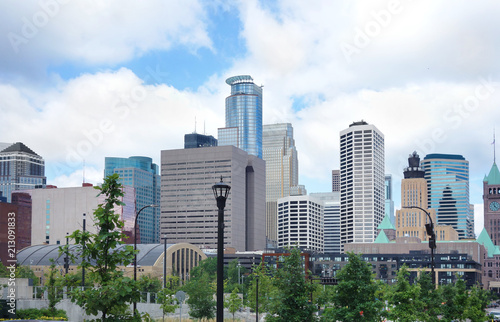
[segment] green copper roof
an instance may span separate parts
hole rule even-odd
[[[488,176],[485,177],[484,181],[488,183],[489,184],[500,184],[500,172],[495,162],[493,165],[488,175]]]
[[[381,230],[379,234],[375,240],[374,243],[390,243],[390,241],[386,235],[384,231],[385,230]]]
[[[488,253],[488,257],[493,257],[493,255],[499,255],[500,253],[498,246],[495,246],[487,232],[485,228],[484,227],[477,239],[477,242],[485,247]]]
[[[387,217],[387,213],[384,218],[377,228],[377,229],[381,230],[388,229],[396,230],[394,226],[390,221],[388,215]]]

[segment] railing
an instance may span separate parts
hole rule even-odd
[[[140,299],[139,303],[154,303],[158,304],[158,293],[152,292],[141,292]],[[40,286],[34,286],[33,289],[33,299],[44,300],[48,299],[48,292],[46,287]],[[59,299],[64,299],[69,298],[67,292],[65,288],[60,289],[56,288],[56,293]],[[75,287],[71,287],[68,291],[72,291]]]

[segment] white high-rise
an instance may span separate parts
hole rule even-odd
[[[385,210],[385,204],[384,139],[383,134],[373,125],[361,121],[352,123],[347,129],[340,132],[340,164],[341,186],[340,190],[341,210],[341,245],[348,243],[369,243],[375,240],[377,227],[384,218]]]
[[[286,197],[292,194],[292,188],[298,186],[298,161],[297,152],[293,135],[293,126],[289,123],[274,124],[264,125],[263,130],[263,158],[266,162],[266,235],[269,245],[275,245],[277,238],[277,202],[278,198]]]

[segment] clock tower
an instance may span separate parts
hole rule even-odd
[[[483,183],[484,218],[484,226],[494,244],[496,245],[500,245],[500,172],[495,162],[494,162],[489,174],[484,178]]]

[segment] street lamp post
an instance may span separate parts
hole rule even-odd
[[[138,280],[137,279],[137,255],[136,251],[137,247],[137,222],[139,215],[141,212],[143,210],[150,207],[158,207],[158,205],[155,205],[151,204],[153,205],[148,205],[141,208],[137,213],[135,217],[134,226],[134,281]],[[133,308],[134,316],[136,316],[136,313],[137,303],[135,300],[133,303]]]
[[[218,209],[218,231],[217,254],[217,288],[216,295],[217,299],[216,318],[216,322],[223,322],[224,317],[223,314],[224,307],[223,290],[223,276],[224,254],[224,210],[226,203],[227,198],[231,187],[228,185],[223,183],[222,176],[221,177],[221,181],[212,186]]]
[[[259,280],[259,275],[256,275],[256,322],[260,321],[259,320],[259,305],[258,301],[259,297],[259,292],[258,288]]]
[[[431,251],[431,268],[432,284],[435,285],[435,274],[434,270],[435,266],[434,255],[434,250],[436,247],[436,238],[434,229],[434,225],[431,217],[428,211],[420,207],[416,206],[409,206],[405,207],[402,207],[409,209],[414,208],[419,209],[426,213],[426,214],[429,219],[430,223],[425,224],[426,232],[429,237],[430,235],[429,242],[429,247]]]
[[[82,267],[82,280],[81,287],[82,285],[82,290],[84,290],[85,284],[85,267]],[[83,232],[85,235],[86,229],[86,215],[84,212],[83,217]],[[84,243],[83,248],[85,248],[85,240]]]
[[[163,288],[166,288],[166,259],[167,253],[166,255],[167,245],[167,238],[165,234],[163,238],[164,244],[164,250],[163,267]]]

